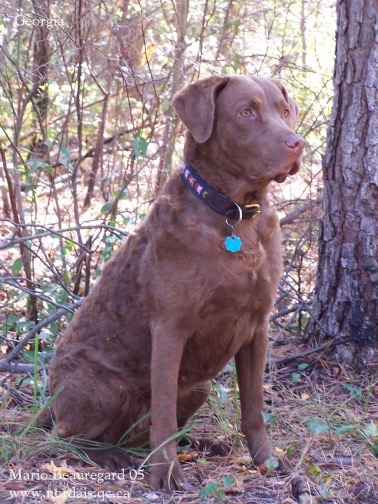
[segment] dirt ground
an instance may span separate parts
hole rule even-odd
[[[9,426],[32,401],[30,386],[16,386],[2,390],[3,407],[0,482],[0,503],[25,503],[135,503],[217,503],[280,504],[299,503],[371,504],[378,503],[378,487],[377,428],[378,422],[377,383],[361,376],[358,381],[334,363],[328,361],[316,352],[307,359],[299,358],[288,365],[271,367],[267,374],[265,389],[267,429],[279,454],[286,453],[291,459],[292,473],[280,476],[265,467],[256,468],[251,463],[245,443],[238,431],[238,411],[234,402],[234,376],[232,366],[228,366],[215,383],[210,400],[194,419],[193,433],[206,433],[226,439],[234,447],[229,457],[211,457],[188,449],[181,452],[180,458],[188,480],[196,490],[192,492],[179,492],[169,495],[151,489],[148,484],[148,463],[138,458],[136,468],[127,468],[121,473],[111,473],[84,462],[50,432],[29,428],[16,435],[9,432]],[[284,345],[272,352],[270,362],[285,357],[303,353],[306,348]]]

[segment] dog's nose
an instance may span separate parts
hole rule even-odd
[[[300,136],[296,134],[292,134],[287,138],[285,142],[287,146],[291,149],[295,150],[297,152],[302,151],[304,147],[305,143],[304,139]]]

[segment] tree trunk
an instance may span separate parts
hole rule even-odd
[[[336,62],[334,78],[334,105],[329,127],[327,147],[323,163],[324,193],[323,200],[324,217],[320,227],[319,258],[313,315],[306,329],[306,337],[317,343],[326,338],[344,336],[348,338],[349,342],[335,347],[335,354],[339,361],[358,368],[368,364],[372,365],[378,354],[378,182],[378,32],[378,0],[337,0],[338,18],[336,44]]]

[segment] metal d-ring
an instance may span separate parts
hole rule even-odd
[[[225,223],[230,227],[232,228],[232,232],[234,236],[234,230],[239,223],[241,222],[242,218],[242,210],[240,206],[236,203],[234,203],[238,209],[239,213],[239,218],[236,224],[230,224],[228,220],[228,217],[226,217]]]

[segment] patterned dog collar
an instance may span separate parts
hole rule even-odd
[[[207,184],[186,161],[184,162],[181,175],[185,183],[192,193],[213,210],[218,213],[225,216],[229,219],[239,219],[241,209],[242,215],[242,219],[249,219],[261,212],[259,203],[255,203],[243,206],[236,203],[231,200],[226,196],[216,191]]]

